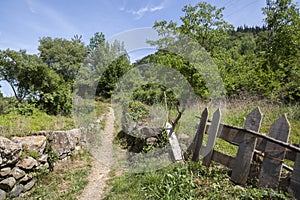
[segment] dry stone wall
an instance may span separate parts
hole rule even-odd
[[[60,131],[42,131],[26,137],[13,137],[10,139],[0,136],[0,200],[16,197],[32,188],[36,182],[37,178],[36,177],[39,171],[44,169],[48,170],[52,170],[55,162],[66,159],[69,156],[85,147],[86,142],[84,129],[72,129],[74,130]]]

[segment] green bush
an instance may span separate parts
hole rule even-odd
[[[145,199],[162,199],[166,200],[181,199],[256,199],[289,199],[292,197],[280,191],[265,188],[259,189],[256,188],[252,185],[248,185],[244,188],[235,186],[230,180],[229,171],[224,168],[220,168],[219,166],[215,166],[208,168],[202,166],[201,163],[195,163],[189,162],[186,164],[174,164],[160,170],[153,172],[138,174],[125,173],[121,176],[109,181],[112,188],[110,192],[105,199],[130,199],[134,200]]]
[[[129,109],[128,107],[129,113],[131,117],[134,121],[138,121],[148,117],[149,113],[149,109],[146,108],[148,107],[144,104],[138,101],[134,101],[129,103]]]

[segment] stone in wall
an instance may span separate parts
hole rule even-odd
[[[18,167],[14,167],[11,172],[11,174],[16,180],[21,178],[25,176],[26,174],[27,173]]]
[[[1,169],[0,170],[0,176],[2,177],[6,176],[11,173],[11,168],[9,167],[5,167]]]
[[[59,156],[62,156],[64,154],[70,155],[73,150],[75,150],[76,146],[80,146],[80,137],[81,137],[80,133],[80,129],[72,129],[74,130],[64,131],[56,131],[52,132],[49,138],[49,140],[51,140],[52,149],[57,152]]]
[[[31,189],[33,187],[37,180],[36,178],[32,178],[34,179],[30,179],[32,180],[30,181],[24,185],[23,191],[27,191]]]
[[[28,170],[38,166],[38,162],[33,158],[29,156],[27,156],[23,158],[15,165],[18,167],[23,168],[21,169],[26,169]]]
[[[21,183],[22,183],[30,181],[34,176],[34,174],[32,173],[28,174],[26,174],[23,178],[18,181]]]
[[[1,181],[0,184],[0,189],[7,191],[8,190],[13,188],[13,187],[16,183],[16,182],[15,178],[11,177],[10,177],[8,178],[7,178]]]
[[[8,139],[4,137],[0,136],[0,167],[2,167],[11,164],[16,163],[21,155],[22,149],[20,145],[15,143]]]
[[[29,190],[33,187],[37,180],[36,175],[36,171],[42,168],[49,168],[48,158],[49,156],[46,151],[46,146],[51,144],[51,148],[58,153],[60,160],[74,152],[72,151],[80,150],[80,146],[84,145],[82,130],[80,129],[72,129],[74,130],[62,131],[43,131],[32,136],[20,137],[14,137],[10,140],[0,136],[0,200],[17,197]]]
[[[45,136],[39,135],[41,136],[34,136],[18,137],[14,137],[11,139],[12,141],[21,145],[23,150],[27,152],[35,152],[41,155],[44,151],[46,146],[47,139]]]
[[[10,194],[11,197],[17,197],[22,193],[24,186],[21,184],[16,184],[11,191]]]
[[[6,198],[6,192],[0,189],[0,200],[5,200]]]

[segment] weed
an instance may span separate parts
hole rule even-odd
[[[253,186],[249,185],[244,188],[235,186],[230,180],[229,173],[227,169],[216,166],[209,168],[204,167],[199,163],[188,162],[187,164],[174,164],[158,171],[140,174],[136,174],[126,173],[121,176],[111,180],[110,183],[112,187],[111,193],[106,196],[105,200],[114,199],[289,199],[290,196],[280,191],[276,191],[271,189],[261,189],[253,188]]]
[[[21,115],[18,113],[10,112],[12,113],[4,114],[0,115],[0,125],[4,127],[1,130],[1,135],[9,138],[13,136],[25,136],[32,133],[43,130],[64,130],[74,128],[74,124],[73,119],[68,117],[62,116],[53,116],[49,115],[42,111],[35,109],[31,115]]]
[[[91,165],[86,164],[91,162],[91,154],[85,151],[77,154],[70,159],[59,164],[51,174],[46,170],[40,171],[36,184],[28,194],[25,199],[38,199],[61,200],[73,200],[77,199],[78,195],[82,192],[85,186],[88,182],[87,178]]]

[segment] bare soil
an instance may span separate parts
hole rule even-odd
[[[110,170],[113,165],[114,153],[113,143],[114,137],[114,122],[115,118],[113,109],[109,107],[109,111],[105,117],[105,126],[103,131],[101,131],[100,140],[100,145],[90,146],[90,150],[93,156],[92,167],[91,171],[88,178],[89,182],[85,188],[83,192],[78,199],[81,200],[97,200],[103,199],[105,195],[106,183],[110,176]]]

